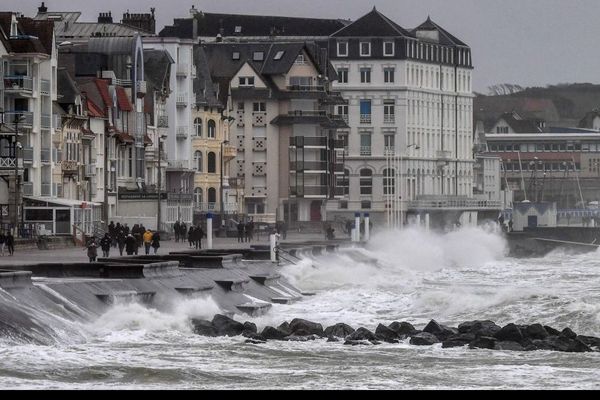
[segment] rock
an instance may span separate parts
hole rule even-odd
[[[459,333],[471,333],[477,336],[482,336],[493,337],[499,330],[500,332],[501,327],[497,325],[492,321],[486,320],[480,321],[476,320],[463,323],[458,326]]]
[[[299,336],[299,332],[302,332],[303,335],[309,335],[313,334],[321,337],[325,337],[322,325],[318,323],[316,323],[302,319],[293,319],[289,325],[290,330],[293,335]]]
[[[378,338],[383,341],[389,343],[398,343],[398,336],[395,331],[392,330],[384,325],[380,324],[379,324],[376,329],[375,333]]]
[[[285,322],[284,322],[276,328],[279,330],[290,335],[292,334],[292,331],[290,327],[290,325],[287,321]]]
[[[328,343],[331,342],[338,342],[341,340],[338,337],[330,336],[327,341]]]
[[[572,339],[566,351],[569,352],[578,352],[576,353],[583,352],[591,352],[592,350],[589,346],[582,341],[578,339]]]
[[[445,340],[452,336],[458,334],[458,329],[439,324],[433,318],[422,331],[425,332],[430,333],[436,337],[440,340]]]
[[[380,342],[376,340],[370,340],[369,342],[373,345],[381,345],[381,342]]]
[[[265,341],[254,339],[247,338],[244,343],[249,344],[262,344],[266,343],[266,339]]]
[[[418,333],[417,332],[417,331],[413,325],[407,322],[393,322],[387,327],[396,333],[398,337],[406,337],[410,335]]]
[[[498,342],[494,345],[496,350],[515,351],[524,351],[525,349],[522,345],[516,342],[508,341],[500,341],[502,342]]]
[[[526,327],[523,331],[522,329],[522,333],[526,338],[533,339],[538,339],[542,340],[548,337],[549,335],[545,328],[540,324],[534,324],[532,325],[526,326]]]
[[[579,340],[585,344],[590,347],[593,347],[600,348],[600,338],[593,337],[589,336],[583,336],[579,335],[576,339]]]
[[[290,335],[283,339],[287,341],[298,342],[303,342],[312,341],[316,340],[319,337],[315,335]]]
[[[290,336],[285,332],[281,331],[278,329],[270,326],[266,326],[263,330],[261,334],[265,339],[270,340],[268,339],[277,340],[283,340],[288,336]]]
[[[570,339],[574,339],[578,336],[568,327],[564,329],[563,330],[560,334],[561,337],[564,337]]]
[[[267,339],[261,335],[260,335],[256,333],[248,333],[244,335],[247,339],[248,339],[265,342],[267,341]]]
[[[411,336],[410,343],[411,345],[422,346],[429,346],[440,342],[438,338],[434,335],[430,333],[426,332],[422,332],[412,337]]]
[[[570,338],[563,336],[551,336],[543,340],[534,340],[533,343],[539,350],[548,350],[566,352],[589,352],[593,350],[584,342],[582,340]]]
[[[342,323],[337,324],[326,328],[324,332],[325,336],[330,337],[344,338],[350,335],[356,331],[350,326],[346,324]]]
[[[554,346],[548,339],[544,340],[538,340],[533,340],[532,343],[538,351],[539,350],[545,350],[554,351],[556,350]]]
[[[350,345],[354,346],[363,345],[372,345],[374,344],[367,340],[345,340],[344,345]]]
[[[524,338],[522,333],[519,327],[512,323],[505,326],[498,331],[494,336],[497,340],[502,341],[506,341],[521,342]]]
[[[561,332],[549,326],[544,326],[544,328],[550,336],[558,336],[560,333]]]
[[[212,324],[218,336],[237,336],[241,335],[244,330],[244,326],[243,324],[223,315],[218,314],[213,317]]]
[[[216,330],[211,321],[195,319],[192,319],[191,321],[194,327],[194,333],[204,336],[213,337],[217,337],[218,335]]]
[[[347,337],[346,336],[346,340],[352,341],[377,340],[377,338],[375,334],[366,328],[361,327]]]
[[[495,337],[488,337],[482,336],[477,338],[469,344],[469,348],[472,349],[480,348],[481,349],[494,349],[497,341]]]
[[[250,322],[246,322],[243,324],[244,330],[244,332],[251,333],[258,333],[258,330],[256,324]]]
[[[442,342],[442,348],[446,348],[461,347],[467,345],[476,339],[475,335],[470,333],[464,333],[466,334],[455,335],[450,337],[446,340]]]

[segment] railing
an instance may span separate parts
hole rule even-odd
[[[295,137],[290,137],[290,146],[295,147],[327,147],[328,143],[328,139],[325,137],[310,137],[299,136]]]
[[[19,121],[19,126],[32,126],[34,117],[33,112],[27,111],[6,111],[4,116],[6,124],[11,124],[11,126],[14,126],[15,117],[23,116],[23,120]]]
[[[31,182],[24,182],[22,185],[23,191],[23,195],[28,196],[33,196],[33,183]]]
[[[291,116],[302,116],[313,117],[317,116],[320,117],[327,116],[327,112],[326,111],[318,110],[295,110],[291,111],[288,111],[288,115]]]
[[[177,70],[176,72],[177,76],[187,76],[189,71],[189,64],[183,63],[177,65]]]
[[[178,95],[176,99],[176,105],[186,107],[188,102],[188,98],[187,94],[180,94],[182,95]]]
[[[395,147],[387,146],[384,149],[384,156],[394,156],[396,154]]]
[[[326,91],[324,86],[312,85],[287,85],[287,90],[291,91],[312,92],[322,92]]]
[[[189,169],[189,161],[187,160],[169,160],[168,163],[168,169]]]
[[[372,147],[370,146],[361,146],[360,149],[360,155],[363,156],[371,156],[372,154]]]
[[[124,88],[128,88],[132,87],[133,83],[132,80],[126,79],[114,79],[113,81],[115,86],[120,86]]]
[[[22,152],[22,154],[24,162],[33,162],[34,155],[34,151],[32,147],[23,147]]]
[[[221,204],[217,202],[215,203],[194,203],[194,212],[201,212],[220,211]],[[223,203],[224,212],[229,213],[238,212],[238,203]]]
[[[162,115],[157,117],[157,127],[162,128],[169,128],[168,117],[167,115]]]
[[[290,195],[300,197],[312,196],[310,197],[319,196],[328,196],[332,190],[334,196],[344,196],[344,188],[340,187],[332,188],[327,187],[329,186],[300,186],[296,187],[290,187]]]
[[[40,90],[42,95],[50,95],[51,88],[49,80],[41,79],[41,88]]]
[[[408,207],[412,209],[489,209],[493,210],[502,208],[502,202],[494,200],[461,199],[430,199],[426,200],[417,200],[408,202]]]
[[[360,114],[360,123],[363,124],[369,124],[371,123],[371,119],[372,115],[370,114]]]
[[[41,186],[41,196],[47,197],[51,197],[52,193],[52,184],[48,183],[42,183]]]
[[[42,163],[50,163],[51,161],[51,150],[49,149],[41,149],[40,154],[40,158]]]
[[[0,157],[0,168],[14,168],[15,166],[15,158],[5,157]]]
[[[53,126],[55,129],[59,129],[62,128],[62,119],[61,115],[57,114],[53,114],[52,116],[53,120]]]
[[[7,92],[12,90],[19,91],[29,91],[29,92],[33,91],[33,78],[26,76],[5,76],[4,79],[4,87]]]
[[[290,171],[326,171],[328,170],[327,166],[327,162],[319,161],[307,161],[303,162],[290,162]]]
[[[232,146],[225,146],[223,149],[223,157],[227,159],[235,158],[237,155],[237,148]]]
[[[384,123],[387,124],[394,124],[395,122],[395,115],[393,114],[384,114]]]
[[[88,177],[96,176],[96,165],[94,164],[87,164],[89,165],[85,165],[85,176]]]
[[[451,152],[449,151],[437,151],[436,153],[436,157],[439,159],[446,160],[451,159]]]
[[[176,133],[176,137],[179,139],[185,139],[188,137],[188,133],[189,129],[187,126],[178,126],[177,129]]]
[[[52,116],[51,114],[42,114],[41,117],[41,127],[44,128],[48,129],[51,128]]]

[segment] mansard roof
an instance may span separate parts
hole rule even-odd
[[[219,33],[223,36],[264,37],[273,36],[317,36],[326,37],[346,26],[350,22],[339,19],[328,19],[274,16],[226,14],[198,12],[195,16],[197,23],[197,35],[203,37],[216,37]],[[173,26],[167,26],[158,34],[162,37],[193,38],[193,19],[188,17],[183,19],[175,19]]]
[[[368,13],[354,22],[336,32],[331,35],[333,37],[411,37],[414,35],[391,20],[381,13],[374,7],[373,10]]]
[[[511,112],[509,113],[505,113],[501,115],[497,122],[504,120],[510,127],[515,133],[543,133],[543,131],[538,125],[536,121],[531,119],[524,119],[519,116],[516,112]]]
[[[14,13],[10,12],[0,12],[0,36],[2,36],[2,41],[7,51],[17,53],[40,53],[50,55],[52,54],[53,46],[54,23],[51,21],[38,21],[30,18],[22,17],[17,17],[18,25],[18,37],[10,37],[12,17]]]
[[[196,105],[205,105],[211,107],[222,107],[222,104],[217,97],[219,92],[218,85],[214,83],[211,77],[208,61],[204,48],[197,46],[194,50],[194,64],[196,67],[196,77],[193,82],[194,86],[194,91],[196,94]]]
[[[465,46],[468,47],[468,45],[448,32],[436,23],[428,16],[427,20],[416,28],[411,32],[413,36],[416,36],[417,32],[421,30],[438,31],[439,33],[439,43],[443,45]]]

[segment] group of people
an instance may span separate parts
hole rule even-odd
[[[277,221],[276,223],[275,230],[276,228],[276,233],[282,236],[282,237],[284,241],[287,237],[287,233],[288,229],[287,223],[284,221]]]
[[[87,245],[87,252],[90,262],[95,262],[98,254],[98,244],[105,258],[109,257],[111,248],[118,248],[120,256],[123,256],[123,250],[128,255],[138,255],[139,249],[143,245],[145,250],[145,254],[149,255],[151,249],[154,249],[154,254],[157,254],[161,240],[159,232],[147,229],[142,225],[135,224],[131,230],[126,223],[122,226],[119,222],[115,225],[112,220],[108,227],[108,231],[97,244],[95,239],[91,239]]]
[[[14,245],[15,241],[14,237],[10,231],[6,235],[2,232],[0,232],[0,256],[4,256],[5,251],[5,247],[8,251],[10,256],[14,256]]]
[[[176,221],[173,226],[173,231],[175,238],[176,243],[177,242],[181,242],[179,241],[185,242],[186,237],[189,237],[189,232],[185,223],[185,222]],[[194,226],[190,226],[190,231],[193,227]]]
[[[241,221],[238,222],[237,227],[238,238],[238,242],[249,242],[254,240],[254,235],[255,225],[253,219],[245,223]]]

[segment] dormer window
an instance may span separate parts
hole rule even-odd
[[[235,26],[234,31],[234,32],[238,34],[242,32],[242,27],[240,26]]]
[[[275,56],[274,59],[275,60],[281,60],[285,52],[286,51],[278,51]]]
[[[367,57],[371,55],[371,43],[369,42],[360,42],[360,56],[363,57]]]
[[[253,55],[253,60],[256,61],[263,61],[264,59],[264,52],[254,52]]]
[[[304,65],[306,64],[306,60],[305,59],[304,54],[299,54],[294,63],[294,64],[299,65]]]
[[[254,77],[239,77],[239,86],[242,87],[242,86],[247,87],[254,87],[255,83],[255,81]]]
[[[232,55],[232,59],[235,60],[239,60],[240,58],[240,53],[238,52],[233,52]]]
[[[15,37],[18,36],[18,23],[15,15],[13,13],[11,21],[11,26],[10,35],[11,37]]]
[[[347,57],[348,55],[348,42],[337,42],[337,53],[338,57]]]
[[[383,47],[384,56],[394,56],[395,54],[395,46],[394,42],[389,41],[385,41],[387,42],[384,42]]]

